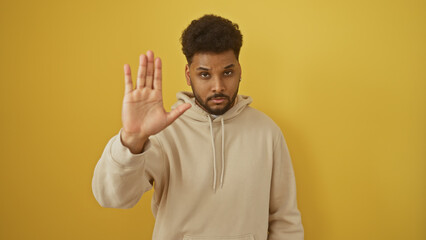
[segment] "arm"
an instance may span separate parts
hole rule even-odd
[[[281,133],[275,144],[274,150],[273,169],[271,184],[269,216],[269,229],[268,240],[304,240],[304,229],[301,220],[301,215],[297,207],[295,175],[293,169],[289,152],[284,138]]]
[[[113,137],[108,143],[96,167],[92,181],[92,187],[93,193],[98,202],[104,207],[127,208],[133,207],[144,193],[151,188],[154,181],[158,184],[161,180],[162,167],[164,163],[161,148],[153,136],[167,127],[192,105],[188,103],[181,105],[170,112],[166,112],[163,106],[162,89],[162,66],[160,57],[155,59],[153,51],[148,51],[146,55],[140,55],[136,85],[134,89],[129,65],[125,63],[124,68],[125,94],[123,99],[122,116],[123,126],[119,134]]]
[[[151,189],[155,180],[157,186],[161,185],[162,179],[164,161],[161,149],[155,138],[151,137],[145,144],[144,151],[139,154],[134,154],[124,145],[120,139],[122,133],[121,129],[119,134],[115,136],[108,142],[100,159],[96,165],[92,181],[92,190],[95,198],[102,207],[117,208],[130,208],[134,206],[145,192]]]

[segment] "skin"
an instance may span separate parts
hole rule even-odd
[[[164,110],[162,92],[162,66],[160,57],[155,59],[153,51],[148,51],[146,55],[140,55],[138,72],[137,75],[136,87],[133,87],[130,66],[127,64],[124,65],[124,72],[125,94],[123,99],[122,116],[122,129],[121,140],[124,146],[128,147],[131,152],[135,154],[142,152],[145,144],[149,137],[163,130],[187,110],[191,107],[191,104],[187,103],[181,105],[170,112]]]
[[[187,84],[191,87],[194,94],[197,105],[199,106],[207,112],[216,115],[222,115],[232,107],[235,102],[238,92],[241,75],[241,67],[232,49],[221,53],[205,52],[194,54],[191,65],[185,65],[185,73]],[[225,100],[221,102],[214,102],[216,98],[221,98]]]
[[[149,137],[163,130],[173,122],[187,110],[191,107],[191,103],[186,103],[182,104],[170,112],[164,110],[162,92],[162,66],[160,58],[154,58],[154,53],[149,50],[146,55],[142,54],[139,59],[139,65],[135,88],[133,84],[130,67],[127,63],[124,66],[124,72],[125,94],[123,99],[122,116],[122,129],[121,138],[122,144],[128,148],[134,154],[141,153],[145,144]],[[233,51],[232,50],[219,53],[198,53],[193,56],[193,60],[190,66],[186,64],[185,73],[187,80],[187,84],[191,86],[198,105],[209,113],[219,115],[224,113],[232,107],[238,92],[239,83],[241,75],[241,67]],[[214,102],[213,98],[220,98],[225,99],[221,102]]]

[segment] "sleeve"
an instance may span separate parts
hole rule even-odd
[[[139,154],[132,154],[129,149],[122,144],[121,139],[122,128],[119,133],[110,139],[105,148],[95,168],[92,180],[92,191],[95,198],[102,207],[113,208],[132,208],[137,203],[144,193],[152,188],[155,180],[155,188],[165,181],[162,178],[164,174],[164,160],[162,148],[155,136],[151,136],[145,144],[143,152]]]
[[[280,131],[280,135],[274,146],[273,161],[273,165],[270,196],[269,219],[268,240],[304,240],[304,229],[301,220],[301,215],[297,206],[295,177],[289,152],[285,139]]]

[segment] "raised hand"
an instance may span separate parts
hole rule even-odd
[[[126,63],[124,66],[125,84],[125,95],[123,100],[122,117],[123,128],[122,133],[122,143],[126,146],[134,153],[138,153],[142,151],[144,144],[149,136],[153,135],[163,130],[187,110],[192,106],[188,103],[182,104],[170,112],[166,112],[163,105],[162,90],[162,66],[160,57],[154,60],[154,52],[148,51],[146,55],[140,55],[139,67],[137,77],[136,88],[133,88],[130,66]]]

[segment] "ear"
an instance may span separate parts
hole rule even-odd
[[[189,72],[189,67],[187,63],[185,66],[185,73],[186,81],[188,86],[191,86],[191,82]]]
[[[238,62],[239,68],[240,68],[240,72],[239,81],[241,81],[242,75],[242,68],[240,62]]]

